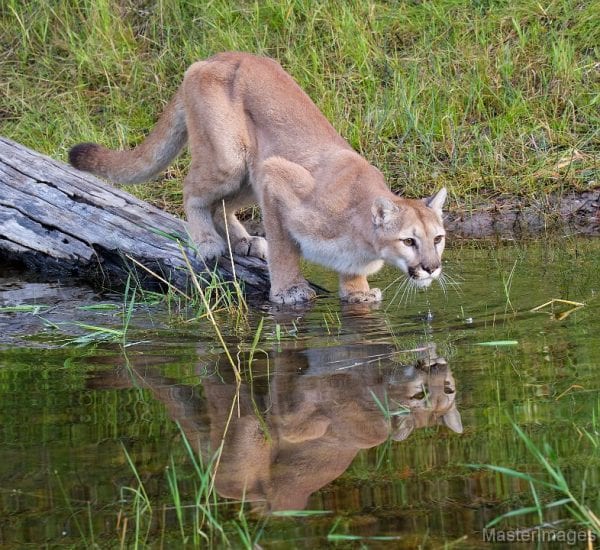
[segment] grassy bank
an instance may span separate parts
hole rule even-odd
[[[383,2],[319,2],[295,0],[256,2],[149,0],[68,0],[63,2],[7,0],[0,5],[0,133],[63,160],[68,147],[79,141],[97,141],[112,147],[128,147],[140,142],[179,83],[184,70],[191,62],[223,50],[244,50],[276,57],[297,80],[350,143],[385,172],[392,187],[411,195],[422,195],[443,184],[462,199],[503,192],[527,195],[595,186],[599,181],[600,103],[600,0],[555,0],[551,2],[504,0],[458,0]],[[184,157],[167,174],[163,186],[137,186],[135,193],[176,211],[180,203],[179,182],[187,164]]]

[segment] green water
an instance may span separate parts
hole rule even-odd
[[[535,503],[528,481],[466,466],[471,463],[504,466],[549,479],[515,430],[513,422],[561,468],[574,494],[598,514],[600,507],[600,451],[599,340],[600,241],[566,238],[534,243],[455,244],[446,254],[445,270],[461,284],[444,292],[439,287],[404,299],[389,288],[381,308],[342,308],[335,296],[320,299],[310,310],[281,311],[271,307],[251,308],[247,326],[217,315],[229,352],[243,374],[239,387],[224,351],[207,319],[187,322],[162,305],[138,304],[123,344],[112,342],[65,347],[65,335],[78,331],[51,316],[68,305],[58,304],[42,312],[0,312],[3,345],[0,351],[0,544],[3,548],[90,547],[203,547],[244,546],[242,531],[265,548],[367,547],[372,548],[434,548],[455,542],[458,548],[492,547],[482,536],[485,525],[499,515]],[[183,433],[206,466],[223,441],[214,487],[217,493],[210,505],[225,535],[201,525],[211,540],[193,534],[200,482],[185,445]],[[565,506],[507,519],[495,527],[504,529],[529,528],[545,522],[561,529],[578,529]],[[86,310],[86,324],[122,327],[119,309]],[[41,332],[33,339],[9,332],[17,317]],[[534,313],[530,309],[557,298],[586,303],[581,308],[559,303]],[[562,496],[538,486],[537,499],[546,504]],[[398,273],[385,269],[374,282],[384,289]],[[335,285],[327,272],[314,272],[313,279],[334,289]],[[287,510],[326,511],[299,517],[285,517]],[[141,481],[152,509],[138,505]],[[179,509],[167,476],[176,472]]]

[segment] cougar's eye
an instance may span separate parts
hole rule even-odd
[[[443,235],[439,235],[434,238],[434,244],[438,244],[442,241],[443,237]]]
[[[407,239],[402,239],[403,244],[409,247],[413,247],[416,246],[416,242],[414,239],[410,238],[405,238]]]

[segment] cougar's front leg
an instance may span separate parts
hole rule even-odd
[[[379,288],[370,289],[366,276],[362,275],[339,274],[339,292],[341,300],[349,303],[372,302],[379,302],[382,298],[382,294]]]
[[[288,221],[298,199],[295,189],[305,181],[307,185],[312,185],[312,177],[304,168],[281,158],[274,158],[266,161],[261,168],[260,182],[262,215],[268,244],[267,258],[271,283],[270,300],[277,303],[292,304],[310,301],[316,297],[316,293],[302,275],[300,265],[301,255],[299,247],[286,226],[286,220]]]

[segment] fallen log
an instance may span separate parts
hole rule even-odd
[[[40,154],[4,137],[0,137],[0,263],[17,262],[46,279],[73,279],[90,283],[99,288],[120,288],[132,274],[145,288],[165,287],[161,279],[180,289],[191,288],[192,278],[187,261],[201,278],[210,280],[215,272],[224,280],[232,280],[234,273],[249,295],[268,296],[269,280],[266,262],[256,258],[246,257],[220,258],[216,265],[206,266],[196,257],[189,241],[183,221],[91,175],[82,173],[67,165]]]

